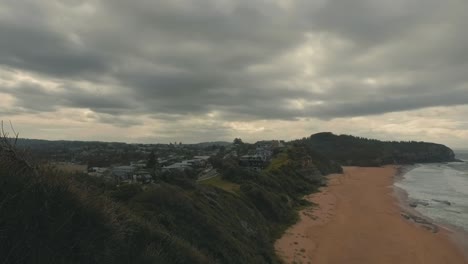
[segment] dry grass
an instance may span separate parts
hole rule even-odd
[[[289,162],[288,154],[284,152],[279,154],[278,155],[278,156],[272,160],[270,164],[266,169],[267,172],[272,172],[288,164]]]

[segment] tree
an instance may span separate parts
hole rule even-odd
[[[146,166],[147,168],[154,169],[156,168],[157,162],[156,156],[154,152],[155,151],[151,151],[151,153],[149,155]]]
[[[240,138],[235,138],[233,142],[234,145],[242,145],[243,143],[242,139]]]

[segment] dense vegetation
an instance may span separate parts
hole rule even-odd
[[[222,180],[239,187],[228,191],[208,185],[196,183],[190,173],[168,173],[159,175],[157,183],[149,186],[133,185],[114,186],[95,178],[80,174],[68,175],[47,166],[32,166],[24,159],[22,154],[10,156],[7,148],[0,149],[0,262],[5,263],[279,263],[273,247],[274,241],[288,225],[292,224],[297,218],[296,208],[304,204],[300,197],[318,188],[324,182],[320,170],[328,172],[340,171],[341,168],[323,158],[315,164],[309,156],[302,154],[308,150],[302,147],[292,147],[277,154],[270,167],[262,172],[252,172],[239,167],[233,159],[219,159],[217,165],[223,176]]]
[[[345,135],[336,135],[326,132],[324,133],[315,134],[310,137],[295,141],[294,144],[303,146],[307,146],[311,149],[319,151],[322,155],[343,165],[372,166],[378,166],[388,164],[405,164],[435,162],[447,162],[455,160],[455,156],[452,150],[444,145],[422,142],[395,142],[397,141],[388,142]]]

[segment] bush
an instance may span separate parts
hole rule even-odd
[[[55,170],[46,169],[34,171],[19,164],[7,164],[0,162],[0,262],[5,263],[211,263],[209,259],[184,241],[179,239],[135,216],[124,207],[111,201],[100,194],[94,192],[70,178],[59,174]]]
[[[120,186],[116,189],[117,190],[110,192],[110,196],[115,199],[115,200],[124,202],[129,200],[133,197],[139,193],[143,191],[141,185],[137,184],[124,184]]]

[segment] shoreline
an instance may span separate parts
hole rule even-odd
[[[439,222],[434,219],[419,212],[416,208],[410,205],[411,201],[408,192],[402,188],[397,186],[393,183],[394,194],[396,198],[398,203],[402,210],[402,212],[406,213],[411,216],[421,218],[432,225],[437,227],[438,231],[444,232],[446,236],[450,238],[453,243],[459,248],[464,255],[468,261],[468,231],[460,227],[448,224]],[[413,169],[419,167],[416,165],[398,165],[397,168],[397,172],[394,178],[394,183],[404,180],[407,173]]]
[[[345,167],[344,174],[327,176],[329,180],[328,186],[323,188],[317,193],[305,196],[304,198],[318,205],[300,211],[300,219],[298,223],[288,229],[282,237],[274,244],[278,255],[287,263],[409,263],[426,263],[430,264],[443,263],[468,263],[468,259],[463,255],[463,251],[450,235],[450,231],[440,227],[434,233],[433,223],[419,214],[412,214],[414,210],[405,210],[402,193],[398,196],[393,184],[399,176],[398,167],[390,166],[381,168],[371,168]],[[407,219],[402,215],[402,210],[411,213],[415,218]],[[423,225],[417,224],[415,220],[421,221]],[[428,224],[431,228],[422,226]]]
[[[395,185],[395,183],[399,182],[405,179],[405,175],[412,170],[418,167],[417,165],[394,165],[396,172],[393,178],[393,184],[389,187],[393,188],[393,194],[398,204],[401,209],[401,214],[406,220],[411,221],[415,224],[422,226],[435,233],[439,232],[441,228],[448,229],[429,217],[423,214],[416,210],[416,208],[411,206],[411,201],[408,192],[402,188]]]

